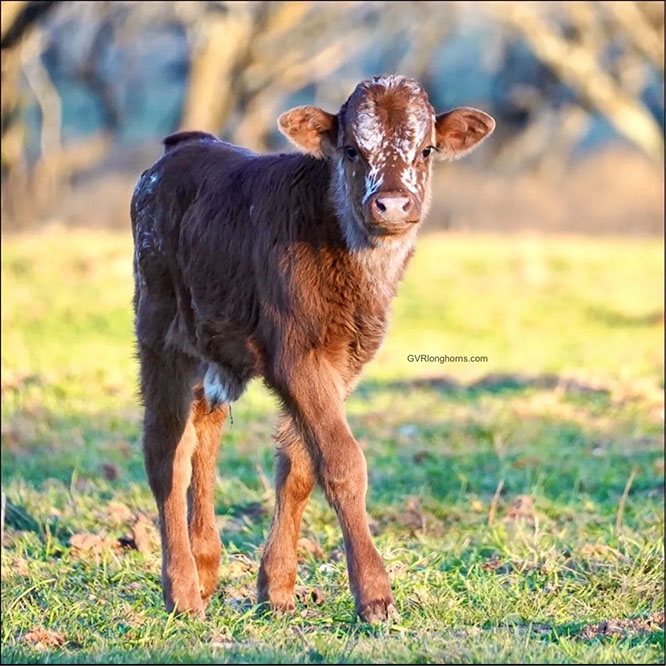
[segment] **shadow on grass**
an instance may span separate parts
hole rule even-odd
[[[370,481],[369,503],[371,511],[387,524],[392,510],[414,495],[433,508],[440,520],[456,520],[456,511],[448,509],[471,495],[489,500],[502,480],[505,496],[536,493],[552,502],[584,494],[599,504],[600,511],[614,513],[631,467],[650,470],[659,454],[654,447],[637,447],[629,452],[610,436],[593,425],[541,414],[507,418],[499,413],[488,417],[438,417],[410,414],[409,420],[393,419],[380,435],[362,414],[349,417],[354,433],[373,442],[366,449]],[[41,409],[38,417],[46,424],[37,437],[30,433],[3,447],[3,484],[17,479],[38,490],[46,480],[56,479],[69,489],[76,482],[104,483],[102,496],[111,498],[133,482],[148,494],[140,443],[140,427],[135,415],[128,419],[128,412],[91,414],[58,413]],[[239,408],[234,428],[225,427],[218,463],[221,484],[217,491],[216,511],[234,528],[224,534],[225,545],[246,553],[262,542],[271,514],[266,508],[267,479],[272,478],[274,451],[263,411]],[[393,401],[415,390],[435,391],[443,400],[475,402],[485,395],[503,397],[533,390],[559,390],[566,396],[584,396],[598,406],[610,404],[610,391],[553,374],[531,375],[493,373],[467,385],[446,376],[390,381],[365,380],[354,395],[370,405],[380,394],[390,394]],[[658,475],[640,473],[633,482],[631,496],[658,492],[662,485]],[[20,530],[36,527],[27,510],[13,497],[13,510],[8,516]],[[238,440],[256,423],[264,424],[256,441]],[[108,478],[108,464],[118,471],[114,478]],[[18,421],[26,415],[17,412]]]
[[[585,307],[585,311],[591,319],[604,325],[613,328],[621,327],[626,328],[632,328],[656,326],[664,324],[664,310],[655,311],[640,315],[631,315],[595,304],[590,303]]]
[[[371,397],[375,391],[409,391],[415,389],[432,389],[443,395],[452,397],[474,399],[485,393],[494,394],[523,391],[530,389],[552,390],[557,389],[567,393],[583,393],[601,397],[610,397],[610,390],[593,386],[577,380],[549,373],[537,375],[530,375],[518,373],[491,373],[473,382],[465,384],[449,376],[443,375],[421,378],[388,381],[364,380],[356,390],[355,394]]]

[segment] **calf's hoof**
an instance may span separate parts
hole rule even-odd
[[[195,576],[194,579],[185,583],[182,581],[176,585],[167,585],[165,588],[165,600],[167,611],[170,613],[175,611],[178,614],[190,615],[204,620],[204,610],[205,606],[200,593],[199,588],[198,580]]]
[[[199,591],[205,609],[218,584],[220,556],[220,546],[214,544],[213,547],[206,550],[193,548],[197,570],[199,585]]]
[[[260,590],[258,596],[259,603],[266,604],[266,608],[279,613],[291,613],[295,608],[293,590],[292,592],[284,590],[273,590],[269,592],[265,590]]]
[[[362,620],[369,623],[375,623],[393,621],[399,621],[399,616],[395,604],[392,598],[382,598],[364,604],[358,609],[358,613]]]
[[[180,596],[176,601],[167,601],[166,604],[167,611],[170,613],[175,611],[176,615],[188,615],[203,620],[205,617],[205,606],[199,594],[197,594],[197,598],[183,600]]]

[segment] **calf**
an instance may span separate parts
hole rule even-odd
[[[139,180],[130,206],[134,241],[135,315],[142,397],[145,405],[143,443],[147,475],[159,509],[162,546],[162,583],[167,608],[202,614],[217,582],[221,545],[214,514],[215,459],[229,404],[240,397],[251,377],[261,377],[282,402],[278,439],[275,511],[258,572],[258,599],[276,609],[292,609],[297,565],[296,547],[302,512],[317,481],[338,516],[344,539],[349,580],[357,611],[366,621],[383,620],[396,614],[390,583],[368,528],[365,505],[367,479],[365,458],[346,421],[343,404],[385,336],[390,303],[413,250],[415,236],[428,207],[432,158],[456,158],[468,152],[495,129],[492,117],[473,108],[459,108],[437,116],[418,82],[401,76],[382,76],[360,83],[336,115],[311,106],[298,107],[281,115],[278,128],[305,154],[258,155],[202,132],[181,132],[165,139],[165,153]]]

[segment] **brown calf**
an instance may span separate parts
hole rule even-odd
[[[365,504],[367,479],[365,459],[347,424],[343,404],[385,336],[390,303],[413,249],[416,232],[429,204],[429,181],[432,157],[456,158],[471,150],[495,129],[493,118],[478,110],[463,107],[436,116],[423,89],[413,80],[399,76],[385,76],[362,82],[335,116],[315,107],[299,107],[280,116],[279,129],[306,154],[257,155],[202,132],[183,132],[166,138],[164,156],[142,175],[132,198],[136,329],[145,415],[143,441],[147,473],[159,510],[163,553],[162,576],[166,608],[202,614],[217,582],[221,546],[214,515],[215,458],[229,403],[239,398],[251,378],[259,375],[283,402],[278,444],[275,512],[259,570],[258,600],[279,609],[292,609],[297,565],[296,548],[302,512],[317,481],[338,515],[344,538],[350,585],[358,613],[369,622],[396,614],[388,577],[369,532]]]

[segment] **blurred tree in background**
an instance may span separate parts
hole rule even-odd
[[[657,233],[662,230],[664,23],[662,2],[2,2],[2,208],[4,229],[26,228],[50,222],[126,228],[130,193],[138,175],[160,154],[159,139],[178,128],[204,129],[258,151],[286,148],[274,122],[279,113],[292,105],[314,103],[335,111],[360,79],[384,72],[398,72],[418,78],[428,90],[438,111],[457,105],[478,105],[493,114],[498,122],[497,135],[465,164],[438,169],[432,224],[457,228],[533,229]]]

